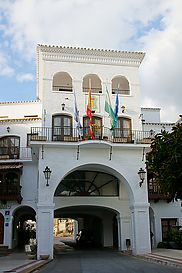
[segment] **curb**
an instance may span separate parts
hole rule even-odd
[[[148,255],[139,256],[141,255],[137,256],[137,257],[141,259],[157,263],[164,265],[170,266],[178,268],[180,268],[181,270],[182,266],[182,260],[177,258],[173,258],[165,256],[152,254],[146,254]]]
[[[6,271],[3,272],[5,273],[30,273],[35,270],[38,269],[52,261],[54,260],[50,259],[48,260],[44,260],[34,261],[29,263],[13,269]]]

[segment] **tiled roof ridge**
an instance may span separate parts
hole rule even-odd
[[[168,122],[170,123],[166,122],[144,122],[145,125],[167,125],[172,126],[170,125],[175,125],[175,122]]]
[[[77,51],[77,54],[79,50],[81,54],[82,50],[83,51],[90,53],[94,53],[117,54],[117,55],[124,54],[127,56],[125,57],[130,57],[127,55],[136,55],[143,60],[145,53],[140,51],[123,51],[119,50],[105,49],[101,49],[81,47],[67,46],[60,46],[50,45],[42,44],[38,44],[37,47],[48,49],[68,50],[70,51],[72,50]]]
[[[38,103],[41,101],[39,100],[32,100],[28,101],[10,101],[0,102],[0,105],[9,104],[16,104],[31,103]]]
[[[110,49],[90,48],[79,47],[65,46],[60,46],[50,45],[42,44],[38,44],[38,46],[40,46],[41,48],[41,46],[50,48],[54,48],[69,49],[87,50],[90,51],[100,51],[109,52],[124,53],[133,53],[144,54],[144,52],[138,51],[126,51],[116,50]]]
[[[2,119],[2,121],[0,118],[0,123],[12,122],[23,121],[34,121],[41,120],[41,118],[39,117],[36,117],[32,118],[15,118],[9,119],[11,118],[6,119]]]

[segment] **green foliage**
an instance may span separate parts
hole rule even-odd
[[[168,239],[167,237],[168,241],[172,241],[176,243],[176,244],[182,248],[182,230],[170,230],[167,235]]]
[[[148,155],[148,160],[147,165],[148,169],[154,173],[156,181],[158,182],[162,191],[167,194],[169,193],[173,199],[178,198],[182,199],[182,124],[178,124],[178,125],[174,127],[171,133],[164,131],[156,135],[154,140],[151,146],[151,151]]]

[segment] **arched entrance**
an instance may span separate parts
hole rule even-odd
[[[128,214],[129,204],[127,210],[125,207],[129,199],[126,188],[116,176],[110,172],[106,172],[104,168],[83,166],[82,169],[74,170],[64,177],[57,187],[54,196],[54,202],[56,205],[56,209],[54,213],[54,217],[59,220],[66,218],[71,218],[77,220],[78,226],[78,232],[85,234],[85,244],[88,246],[117,248],[122,245],[117,241],[119,240],[118,231],[118,227],[120,219],[120,211],[124,210],[123,213]],[[122,200],[117,201],[121,191],[125,206],[122,207]],[[127,221],[130,222],[130,216],[125,217]],[[118,206],[119,211],[113,207]]]
[[[81,205],[82,206],[74,206],[56,209],[54,213],[54,217],[59,219],[70,218],[77,220],[77,232],[80,237],[79,240],[75,241],[77,247],[84,247],[88,248],[93,247],[106,247],[115,248],[119,245],[116,241],[118,231],[117,229],[117,225],[115,225],[115,221],[117,213],[116,211],[103,207],[98,206],[86,205],[85,206]]]
[[[13,216],[13,248],[17,247],[20,248],[24,248],[24,245],[28,243],[30,238],[36,238],[36,220],[35,216],[36,214],[34,209],[28,206],[22,206],[18,208],[17,208],[14,213]]]
[[[3,244],[4,238],[4,217],[0,212],[0,244]]]

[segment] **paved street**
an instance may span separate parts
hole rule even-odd
[[[166,266],[145,261],[139,259],[134,257],[129,256],[125,256],[117,252],[109,251],[93,251],[95,250],[89,251],[80,250],[78,251],[66,252],[56,256],[56,259],[54,260],[38,272],[43,273],[51,273],[49,272],[60,273],[127,273],[125,272],[132,273],[178,273],[182,270],[172,267]]]

